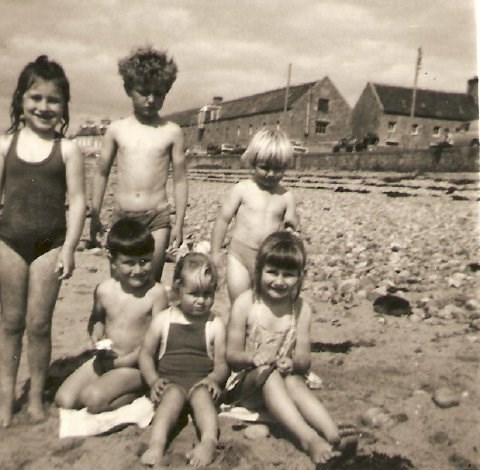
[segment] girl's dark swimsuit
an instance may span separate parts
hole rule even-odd
[[[171,323],[169,327],[168,337],[166,339],[166,349],[158,364],[157,370],[160,376],[167,379],[172,383],[180,387],[184,392],[187,397],[192,390],[192,387],[201,380],[207,377],[213,368],[213,360],[209,357],[206,336],[206,331],[207,323],[199,323],[185,324]]]
[[[65,165],[61,153],[61,139],[55,140],[50,155],[40,162],[27,162],[18,157],[17,150],[18,132],[13,137],[4,162],[4,206],[0,221],[0,239],[16,252],[29,264],[42,255],[53,249],[62,245],[65,241],[66,229],[65,199],[67,190]]]

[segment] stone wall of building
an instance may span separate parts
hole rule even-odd
[[[428,172],[478,172],[480,168],[478,148],[457,147],[442,149],[424,149],[420,150],[408,149],[377,150],[372,152],[296,155],[295,160],[295,170],[329,170],[364,171],[413,172],[417,171]],[[187,164],[191,167],[207,167],[238,169],[243,167],[239,156],[229,155],[230,156],[202,157],[190,157]]]

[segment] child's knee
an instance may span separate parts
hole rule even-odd
[[[106,403],[105,402],[105,398],[100,390],[94,387],[88,387],[81,393],[81,400],[84,405],[89,413],[95,414],[99,413],[105,410]]]
[[[57,392],[55,396],[55,403],[57,407],[67,409],[73,409],[75,406],[75,397],[71,394],[65,391],[60,388]]]

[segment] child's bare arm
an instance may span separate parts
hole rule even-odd
[[[183,229],[188,197],[188,187],[186,166],[184,150],[183,134],[181,129],[179,127],[174,131],[176,132],[171,152],[173,180],[175,204],[175,224],[172,233],[172,244],[174,248],[178,248],[182,244],[183,238]]]
[[[214,364],[212,372],[209,374],[208,379],[213,381],[220,386],[224,384],[228,377],[229,373],[229,369],[226,360],[226,330],[223,321],[218,317],[213,320],[213,325],[212,325],[214,336]]]
[[[10,143],[11,135],[10,137],[6,135],[2,135],[0,138],[0,198],[1,198],[3,191],[3,179],[4,163],[6,154],[7,154]]]
[[[155,291],[154,296],[152,310],[152,317],[156,316],[162,311],[167,308],[169,304],[169,300],[168,295],[166,290],[162,284],[158,283],[155,287]]]
[[[164,322],[164,316],[162,311],[152,321],[145,335],[145,337],[139,353],[138,362],[140,370],[145,380],[150,387],[159,379],[159,376],[156,369],[156,359],[161,341],[162,333]]]
[[[242,200],[242,195],[241,186],[237,183],[230,191],[227,195],[218,213],[211,235],[211,254],[215,263],[218,264],[219,257],[223,242],[229,225],[237,212]]]
[[[289,190],[285,195],[286,204],[286,208],[284,216],[284,228],[290,228],[296,231],[298,224],[298,219],[296,209],[296,202],[293,193]]]
[[[235,301],[232,307],[230,319],[228,324],[227,333],[226,360],[228,364],[232,369],[237,371],[249,367],[253,365],[253,353],[245,350],[246,332],[248,313],[252,305],[252,292],[248,291],[241,294]]]
[[[104,337],[106,316],[106,311],[101,300],[99,293],[100,286],[96,286],[94,293],[94,301],[92,311],[88,323],[88,332],[90,336],[91,340],[94,345]]]
[[[65,279],[71,276],[74,269],[74,253],[81,236],[85,219],[86,209],[84,159],[77,144],[64,138],[61,143],[64,157],[66,172],[67,194],[69,203],[68,218],[66,237],[57,261],[56,271],[59,273],[59,279]]]
[[[101,152],[97,162],[93,179],[92,193],[91,212],[90,235],[93,242],[96,238],[96,234],[102,231],[102,228],[100,220],[100,213],[111,169],[117,150],[117,146],[114,134],[114,123],[107,130],[103,139]]]
[[[309,371],[311,364],[311,346],[310,342],[311,318],[311,306],[303,300],[301,300],[301,306],[299,316],[297,321],[296,336],[296,344],[293,356],[293,373],[303,374]]]

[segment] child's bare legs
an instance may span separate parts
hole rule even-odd
[[[100,376],[94,369],[94,357],[81,366],[66,379],[57,392],[55,399],[55,403],[60,407],[70,409],[86,407],[90,413],[99,413],[105,411],[110,411],[124,405],[131,403],[136,397],[143,386],[141,375],[139,369],[129,368],[120,368],[109,371]]]
[[[318,435],[315,429],[307,423],[290,395],[284,380],[277,370],[274,370],[265,383],[263,387],[262,392],[266,407],[275,418],[290,432],[297,438],[301,446],[309,455],[312,461],[316,464],[325,462],[331,458],[334,454],[331,445]]]
[[[38,258],[30,264],[26,324],[26,331],[28,339],[28,360],[30,376],[30,385],[28,411],[35,420],[45,419],[45,412],[43,406],[43,394],[51,356],[51,338],[52,318],[61,283],[58,278],[59,273],[55,272],[55,268],[61,247],[52,250]]]
[[[76,409],[84,407],[84,403],[80,399],[82,391],[89,385],[99,378],[99,376],[95,371],[93,366],[94,358],[91,358],[72,373],[62,384],[59,388],[55,396],[55,402],[58,407],[69,409]]]
[[[187,456],[191,465],[196,467],[203,466],[210,464],[214,459],[218,435],[218,419],[217,412],[212,397],[207,388],[203,386],[199,386],[192,391],[189,401],[192,408],[194,420],[200,434],[200,441]]]
[[[155,280],[160,283],[165,261],[166,251],[168,247],[170,238],[170,228],[163,228],[152,232],[155,241],[155,245],[152,264],[153,271]]]
[[[152,426],[151,434],[148,448],[141,458],[141,462],[145,465],[153,466],[159,463],[165,453],[169,435],[174,428],[185,405],[186,401],[186,397],[184,391],[180,388],[170,384],[166,389],[162,397],[161,401],[156,410]]]
[[[227,257],[227,287],[231,305],[239,295],[252,287],[252,280],[246,267],[233,255],[229,254]]]
[[[0,381],[1,393],[0,426],[5,427],[11,423],[15,398],[15,387],[22,346],[22,339],[25,327],[25,322],[28,284],[28,266],[20,256],[0,240],[0,299],[1,303],[0,332]]]
[[[139,369],[124,367],[109,370],[82,390],[80,394],[80,400],[87,408],[90,413],[99,413],[112,410],[131,403],[143,386],[142,377]]]
[[[290,375],[283,378],[288,392],[293,401],[303,417],[314,429],[322,433],[330,444],[337,444],[340,440],[339,430],[324,406],[310,390],[305,383],[304,379],[296,375]]]

